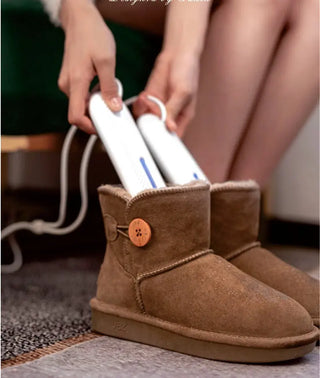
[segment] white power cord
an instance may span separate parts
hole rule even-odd
[[[97,139],[97,135],[92,135],[89,139],[85,148],[81,162],[80,171],[80,182],[81,204],[81,208],[77,218],[70,226],[58,229],[65,222],[67,202],[68,188],[68,161],[71,144],[77,130],[77,126],[71,126],[65,138],[61,154],[60,171],[60,198],[59,215],[57,221],[53,222],[47,222],[40,219],[37,219],[31,222],[19,222],[11,224],[2,230],[1,235],[1,241],[9,236],[9,243],[12,250],[14,258],[12,264],[1,265],[1,269],[2,273],[13,273],[21,268],[23,260],[21,250],[16,240],[12,235],[14,232],[21,230],[27,230],[39,235],[44,233],[49,234],[61,235],[69,233],[78,227],[81,223],[86,213],[88,202],[88,196],[86,183],[88,166],[91,153],[94,145]]]
[[[70,147],[75,134],[77,130],[77,127],[71,126],[65,138],[61,154],[60,173],[60,203],[59,214],[58,218],[56,222],[45,222],[41,220],[35,220],[31,222],[18,222],[8,226],[2,230],[1,235],[1,239],[4,239],[13,233],[17,231],[22,229],[31,231],[38,234],[41,234],[41,224],[42,224],[49,228],[53,228],[58,227],[64,222],[66,213],[66,209],[68,190],[67,177],[68,179],[68,167],[67,163],[69,155]]]
[[[9,244],[13,253],[13,261],[11,264],[5,265],[4,264],[2,272],[5,273],[13,273],[19,270],[22,266],[23,262],[22,253],[19,244],[18,244],[14,235],[9,235],[8,240]]]
[[[80,226],[86,214],[88,206],[88,198],[87,177],[89,162],[93,148],[97,139],[97,135],[91,135],[85,147],[80,166],[80,175],[79,180],[80,184],[81,204],[80,210],[77,217],[72,224],[63,228],[59,228],[65,220],[66,215],[68,188],[68,161],[71,144],[78,127],[72,125],[65,138],[62,149],[60,164],[60,198],[59,215],[57,221],[53,222],[48,222],[38,219],[31,222],[19,222],[11,224],[2,230],[1,235],[1,240],[8,238],[9,244],[13,253],[13,262],[10,264],[5,264],[1,265],[1,269],[2,273],[13,273],[20,269],[23,263],[22,253],[19,245],[13,235],[16,231],[23,230],[28,230],[38,235],[42,234],[63,235],[70,233]],[[162,122],[166,120],[166,109],[163,103],[152,95],[147,98],[158,105],[160,109]],[[137,99],[136,95],[123,102],[127,105],[131,104]],[[122,84],[117,80],[120,98],[122,96]]]

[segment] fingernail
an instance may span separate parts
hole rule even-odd
[[[177,126],[175,122],[171,120],[167,120],[167,125],[170,131],[176,132],[177,130]]]
[[[120,98],[119,97],[115,97],[110,100],[110,104],[111,110],[115,111],[116,112],[121,110],[122,108],[122,102]]]

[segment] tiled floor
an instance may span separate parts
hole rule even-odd
[[[205,360],[163,350],[156,348],[108,337],[100,337],[100,338],[79,344],[59,352],[25,364],[14,367],[9,367],[2,370],[2,377],[7,378],[20,378],[79,377],[120,377],[214,377],[319,377],[319,347],[303,358],[291,362],[266,365],[256,365],[236,364]],[[279,247],[276,252],[284,259],[306,271],[313,276],[319,276],[319,257],[315,250]]]

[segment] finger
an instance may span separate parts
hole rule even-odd
[[[143,99],[143,97],[142,92],[138,97],[136,101],[134,102],[132,107],[133,111],[133,113],[137,118],[146,112],[147,112],[148,108],[147,104],[146,103]]]
[[[95,85],[94,86],[91,90],[91,92],[90,90],[91,94],[101,91],[100,84],[101,83],[98,83]]]
[[[176,120],[178,128],[177,131],[177,135],[181,138],[184,134],[187,128],[194,116],[195,112],[195,103],[194,101],[188,105],[178,116]]]
[[[133,109],[136,116],[139,116],[144,113],[148,111],[158,115],[160,115],[160,112],[157,105],[156,105],[147,98],[147,95],[152,95],[165,102],[167,98],[169,67],[168,61],[160,54],[156,60],[154,67],[149,77],[145,90],[139,95],[138,99],[135,103]]]
[[[69,82],[68,77],[63,69],[61,72],[58,79],[58,86],[61,91],[67,96],[69,96]]]
[[[159,106],[150,100],[147,95],[146,92],[142,92],[139,96],[138,99],[134,105],[134,114],[138,117],[143,114],[146,113],[152,113],[156,115],[160,118],[161,116],[161,112]]]
[[[112,111],[117,112],[122,109],[122,100],[118,93],[118,88],[117,84],[115,80],[115,63],[110,59],[98,59],[95,63],[95,67],[99,78],[101,93],[104,100],[108,106]]]
[[[192,99],[191,95],[187,95],[181,94],[178,92],[174,92],[172,96],[169,99],[166,104],[167,111],[170,116],[172,119],[176,119],[177,117],[183,110],[187,105],[189,105]]]
[[[141,95],[141,99],[144,104],[147,108],[148,111],[158,116],[159,117],[161,117],[161,113],[160,109],[158,105],[148,98],[148,94],[146,92]],[[161,101],[161,98],[157,96],[154,96],[160,99]]]
[[[70,87],[69,100],[69,104],[68,117],[69,123],[77,126],[84,131],[88,133],[95,133],[95,130],[91,121],[86,115],[86,101],[90,83],[92,81],[83,76],[83,77],[73,81]]]
[[[166,104],[167,114],[167,119],[166,123],[168,128],[172,131],[176,131],[177,129],[177,124],[176,120],[178,116],[188,104],[190,104],[191,100],[191,96],[188,94],[183,94],[177,91],[175,92],[174,92],[172,96],[171,96]]]
[[[91,120],[88,116],[85,115],[82,119],[80,125],[81,126],[78,126],[81,130],[88,134],[96,134],[96,130]]]
[[[69,78],[67,73],[66,54],[64,54],[61,68],[58,79],[58,86],[61,91],[66,95],[69,96]]]

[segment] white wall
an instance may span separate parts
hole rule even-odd
[[[280,219],[319,224],[319,106],[312,114],[304,127],[282,160],[275,173],[267,195],[267,213]]]

